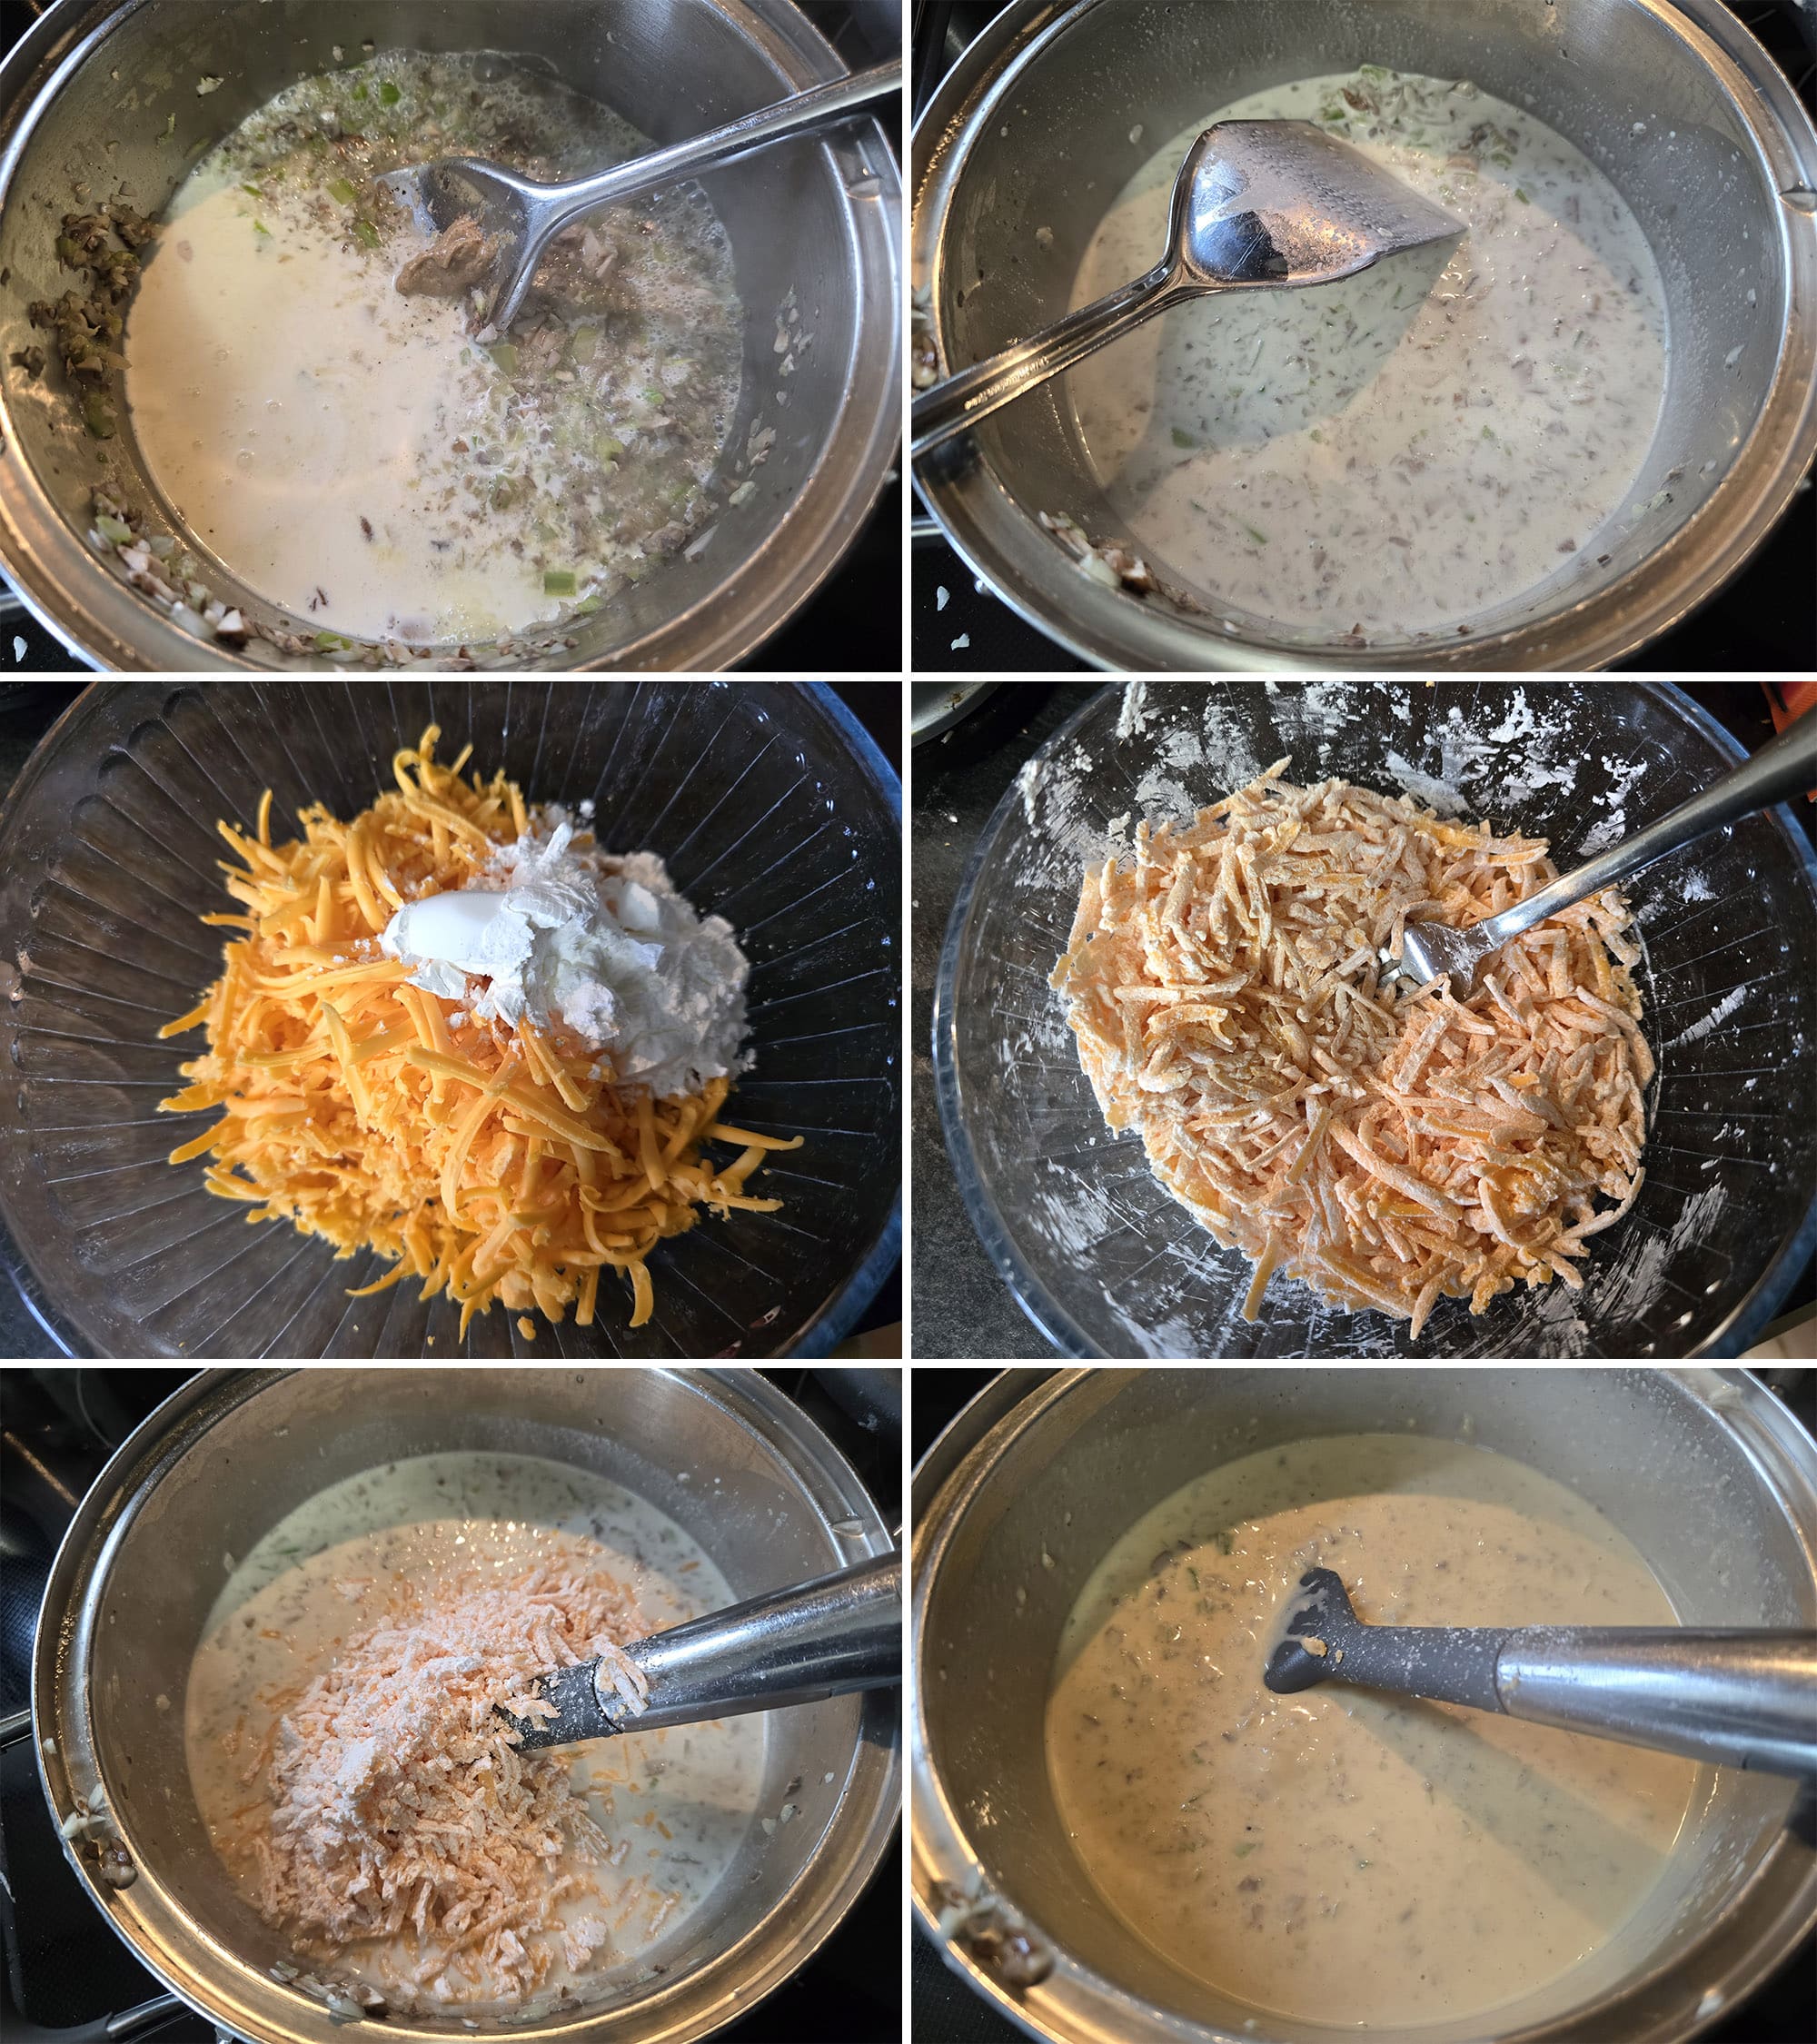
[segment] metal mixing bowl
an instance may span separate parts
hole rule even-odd
[[[190,1786],[184,1732],[187,1675],[229,1553],[243,1555],[285,1514],[331,1484],[402,1457],[467,1450],[536,1455],[604,1475],[661,1509],[703,1545],[741,1601],[890,1550],[890,1538],[856,1474],[799,1408],[750,1371],[341,1371],[206,1373],[184,1386],[124,1443],[74,1515],[53,1567],[35,1639],[32,1702],[41,1780],[59,1821],[99,1784],[138,1877],[124,1890],[102,1880],[93,1850],[68,1849],[77,1873],[114,1929],[154,1975],[232,2036],[260,2044],[345,2044],[346,2026],[267,1970],[290,1956],[286,1940],[259,1917],[210,1846]],[[390,2017],[382,2033],[401,2039],[591,2038],[620,2044],[682,2044],[730,2022],[810,1958],[862,1890],[889,1844],[899,1805],[898,1697],[882,1690],[768,1713],[760,1809],[795,1801],[800,1819],[768,1832],[754,1823],[709,1900],[647,1956],[650,1966],[625,1967],[603,2008],[470,2029],[459,2017]]]
[[[888,765],[839,699],[819,686],[737,682],[411,680],[95,684],[50,732],[0,813],[0,1067],[8,1076],[0,1136],[0,1211],[76,1352],[143,1357],[690,1358],[826,1353],[853,1324],[899,1252],[899,790]],[[267,785],[280,838],[310,800],[356,814],[389,782],[391,759],[438,722],[444,761],[471,742],[476,769],[505,769],[532,802],[594,800],[602,844],[656,851],[700,913],[723,912],[750,958],[749,1042],[758,1059],[732,1097],[761,1126],[806,1137],[763,1175],[785,1209],[710,1219],[653,1253],[654,1318],[632,1332],[623,1288],[603,1285],[594,1326],[542,1324],[533,1344],[501,1308],[476,1316],[462,1341],[457,1307],[404,1283],[368,1300],[346,1297],[387,1268],[369,1251],[344,1261],[283,1224],[248,1228],[243,1210],[207,1193],[202,1161],[170,1167],[168,1152],[204,1125],[156,1113],[204,1039],[156,1036],[220,971],[220,948],[197,918],[233,908],[222,887],[217,818],[250,827]]]
[[[1140,670],[1319,668],[1587,669],[1615,661],[1681,619],[1737,570],[1788,503],[1817,446],[1817,137],[1784,77],[1719,0],[1311,0],[1264,6],[1247,0],[1013,0],[973,42],[916,124],[911,267],[946,364],[963,367],[1064,313],[1082,253],[1112,199],[1163,139],[1254,90],[1367,62],[1458,79],[1539,114],[1613,179],[1647,233],[1662,271],[1669,318],[1668,391],[1652,452],[1604,539],[1605,568],[1586,550],[1576,579],[1474,620],[1468,639],[1350,651],[1224,609],[1201,618],[1086,580],[1037,517],[1067,512],[1099,541],[1128,537],[1086,461],[1063,379],[1006,409],[946,460],[923,461],[916,472],[928,507],[974,571],[1028,620],[1096,665]]]
[[[334,45],[358,61],[360,45],[510,53],[612,108],[660,144],[694,134],[840,71],[839,58],[789,0],[60,0],[0,67],[0,363],[44,337],[28,326],[27,304],[69,288],[54,245],[79,184],[102,199],[124,186],[139,210],[156,215],[204,147],[304,74],[335,68]],[[701,180],[729,232],[748,321],[743,391],[728,444],[742,444],[758,414],[781,430],[750,503],[727,514],[698,560],[678,556],[565,635],[578,641],[523,663],[556,668],[721,669],[740,660],[808,599],[861,528],[891,465],[899,436],[899,179],[885,135],[873,122],[759,155]],[[175,672],[272,664],[189,636],[121,580],[85,544],[104,448],[130,501],[154,512],[160,500],[141,470],[124,406],[116,441],[89,441],[54,368],[35,382],[10,365],[0,372],[0,561],[35,614],[74,650],[105,669]],[[774,342],[779,308],[792,288],[817,336],[778,412]],[[227,576],[213,576],[213,593],[265,623],[314,634]],[[205,97],[195,87],[206,74],[224,82]]]
[[[915,1691],[910,1712],[911,1885],[919,1922],[974,1987],[1032,2035],[1063,2044],[1326,2044],[1338,2033],[1221,1998],[1134,1938],[1097,1896],[1056,1810],[1046,1766],[1043,1718],[1062,1626],[1095,1566],[1130,1524],[1187,1483],[1237,1456],[1306,1437],[1385,1430],[1471,1441],[1535,1466],[1597,1506],[1640,1549],[1687,1625],[1817,1625],[1817,1447],[1784,1408],[1743,1372],[1276,1370],[1008,1372],[960,1415],[917,1472],[912,1561]],[[1655,1891],[1614,1938],[1562,1980],[1488,2014],[1419,2029],[1422,2044],[1680,2044],[1724,2015],[1817,1925],[1817,1853],[1790,1781],[1726,1770],[1703,1770],[1691,1816]],[[1001,1937],[1020,1926],[1025,1942],[1010,1948],[1021,1978],[1052,1968],[1037,1985],[1012,1987]]]
[[[1648,1091],[1646,1181],[1627,1220],[1595,1238],[1583,1292],[1515,1289],[1474,1317],[1463,1300],[1442,1300],[1416,1343],[1384,1315],[1335,1313],[1298,1283],[1275,1278],[1254,1324],[1239,1316],[1252,1268],[1239,1252],[1221,1249],[1149,1171],[1138,1135],[1110,1136],[1047,977],[1067,944],[1085,863],[1107,855],[1112,820],[1170,815],[1191,815],[1284,756],[1292,783],[1338,777],[1390,795],[1426,776],[1454,787],[1471,814],[1550,841],[1560,870],[1663,815],[1739,761],[1735,742],[1681,691],[1665,684],[1444,683],[1135,683],[1103,690],[1029,761],[981,835],[950,918],[936,991],[934,1052],[941,1115],[960,1190],[982,1240],[1028,1315],[1064,1354],[1108,1356],[1736,1355],[1755,1342],[1817,1240],[1817,853],[1786,809],[1752,817],[1646,868],[1625,886],[1645,951],[1637,977],[1660,1076]]]

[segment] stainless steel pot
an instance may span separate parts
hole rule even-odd
[[[183,1734],[187,1673],[228,1554],[241,1555],[287,1513],[333,1483],[402,1456],[468,1449],[535,1454],[604,1474],[664,1510],[708,1549],[741,1600],[889,1550],[889,1535],[854,1473],[800,1411],[752,1372],[630,1369],[206,1373],[182,1389],[123,1444],[77,1512],[53,1566],[35,1647],[33,1708],[41,1778],[59,1821],[100,1785],[135,1877],[126,1888],[108,1884],[94,1847],[71,1848],[74,1867],[113,1926],[153,1972],[225,2031],[260,2044],[345,2044],[345,2025],[266,1970],[287,1956],[283,1938],[258,1917],[209,1846],[190,1789]],[[797,1706],[770,1716],[760,1808],[795,1801],[800,1817],[769,1832],[754,1825],[708,1905],[649,1957],[667,1970],[599,2008],[509,2024],[511,2037],[671,2044],[705,2036],[747,2009],[809,1959],[852,1904],[886,1850],[899,1807],[898,1702],[887,1690]],[[384,2033],[404,2039],[473,2037],[461,2019],[390,2018]]]
[[[1458,78],[1534,111],[1582,148],[1622,191],[1654,246],[1667,293],[1671,346],[1663,422],[1627,507],[1643,507],[1600,568],[1587,553],[1576,582],[1478,620],[1470,639],[1348,651],[1234,612],[1199,618],[1087,580],[1038,521],[1040,512],[1072,514],[1096,540],[1127,537],[1085,461],[1063,380],[1008,409],[957,450],[917,466],[923,498],[961,555],[1019,614],[1095,665],[1138,670],[1595,668],[1614,661],[1681,619],[1735,571],[1784,510],[1817,446],[1817,135],[1784,78],[1720,0],[1310,0],[1262,7],[1245,0],[1014,0],[971,45],[923,113],[913,135],[912,275],[945,364],[961,368],[1062,314],[1082,253],[1108,203],[1162,138],[1252,90],[1365,62]]]
[[[85,543],[103,458],[117,466],[129,501],[153,511],[160,501],[143,478],[124,406],[119,438],[98,443],[85,437],[55,365],[35,381],[10,364],[12,353],[46,338],[28,327],[27,304],[67,289],[54,244],[79,184],[102,199],[124,186],[140,210],[156,214],[204,146],[303,74],[334,67],[333,45],[507,51],[545,66],[665,144],[701,131],[841,70],[829,46],[789,0],[60,0],[0,67],[0,562],[35,614],[74,650],[104,668],[161,672],[272,665],[270,648],[238,654],[193,638],[124,582]],[[557,668],[722,669],[744,658],[812,592],[860,529],[881,488],[899,442],[899,178],[882,129],[870,123],[749,160],[702,180],[729,231],[748,319],[744,388],[731,435],[740,443],[759,416],[779,431],[750,504],[727,514],[699,559],[676,558],[568,634],[578,642],[525,663]],[[792,287],[816,336],[778,410],[774,342],[779,309]],[[313,631],[219,573],[213,592],[273,626]],[[195,87],[205,74],[225,82],[205,97]]]
[[[1782,1405],[1743,1372],[1689,1370],[1214,1370],[1007,1372],[959,1416],[917,1473],[913,1556],[914,1695],[910,1721],[912,1887],[919,1923],[973,1986],[1033,2036],[1066,2044],[1315,2044],[1335,2033],[1221,1998],[1136,1940],[1097,1899],[1057,1814],[1046,1771],[1042,1717],[1062,1625],[1097,1562],[1136,1520],[1192,1478],[1240,1455],[1308,1435],[1399,1430],[1473,1441],[1532,1464],[1595,1503],[1641,1549],[1687,1623],[1811,1626],[1817,1619],[1817,1446]],[[1420,2029],[1425,2044],[1681,2044],[1727,2010],[1788,1955],[1817,1920],[1817,1861],[1806,1803],[1802,1833],[1789,1825],[1795,1791],[1788,1781],[1710,1770],[1663,1881],[1635,1920],[1564,1980],[1485,2016]]]

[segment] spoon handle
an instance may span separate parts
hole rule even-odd
[[[1817,786],[1817,713],[1795,721],[1744,762],[1662,819],[1476,928],[1493,931],[1496,946],[1714,829]]]
[[[1169,264],[1164,263],[1141,279],[1077,311],[1034,336],[958,372],[916,399],[911,411],[911,454],[916,460],[1165,309],[1185,293]]]
[[[549,211],[539,230],[545,239],[571,220],[603,204],[639,194],[735,160],[781,141],[832,125],[871,104],[900,94],[904,71],[896,58],[817,85],[704,134],[644,154],[585,179],[546,188],[541,195]]]

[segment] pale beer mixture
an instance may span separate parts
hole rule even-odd
[[[1047,1714],[1048,1762],[1062,1824],[1108,1910],[1171,1965],[1242,2003],[1306,2021],[1385,2031],[1475,2014],[1546,1988],[1620,1932],[1655,1887],[1690,1806],[1699,1770],[1688,1760],[1486,1713],[1328,1684],[1276,1696],[1261,1680],[1273,1630],[1307,1568],[1335,1570],[1364,1621],[1416,1625],[1672,1624],[1666,1593],[1628,1541],[1574,1493],[1519,1462],[1468,1445],[1398,1434],[1312,1439],[1246,1454],[1179,1490],[1125,1533],[1093,1574],[1066,1625]]]

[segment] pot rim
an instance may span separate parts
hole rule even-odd
[[[630,2007],[580,2007],[563,2019],[501,2023],[467,2034],[554,2044],[621,2037],[626,2044],[694,2044],[772,1993],[819,1951],[865,1890],[889,1845],[900,1804],[899,1713],[879,1691],[864,1699],[865,1718],[839,1811],[789,1889],[742,1940]],[[86,1639],[115,1551],[162,1480],[222,1419],[298,1370],[200,1371],[126,1436],[82,1500],[54,1560],[36,1623],[33,1651],[31,1727],[40,1787],[57,1824],[75,1811],[72,1771],[96,1781]],[[881,1514],[850,1464],[809,1415],[754,1370],[623,1365],[670,1378],[724,1408],[785,1463],[844,1561],[889,1553],[894,1544]],[[268,2044],[333,2044],[343,2028],[284,1987],[230,1954],[224,1959],[237,1998],[229,2003],[218,1992],[219,1950],[173,1900],[163,1905],[216,1960],[210,1971],[182,1960],[152,1937],[125,1891],[106,1888],[67,1841],[64,1856],[117,1936],[167,1989],[229,2035]],[[444,2044],[460,2031],[392,2014],[377,2032],[408,2044]],[[788,1912],[810,1883],[819,1890],[805,1918]],[[859,1519],[860,1534],[832,1536],[834,1522]],[[741,1964],[750,1978],[725,1977]]]
[[[931,1036],[936,1097],[945,1143],[968,1216],[997,1272],[1030,1323],[1061,1354],[1096,1359],[1101,1354],[1059,1297],[1023,1262],[1014,1233],[979,1167],[978,1152],[962,1111],[955,991],[959,953],[968,926],[976,890],[999,825],[1022,804],[1020,781],[1013,781],[993,809],[969,854],[946,928],[937,967]],[[1812,1186],[1805,1206],[1752,1286],[1695,1355],[1733,1360],[1757,1342],[1817,1241],[1817,1186]],[[1748,756],[1735,739],[1677,683],[1637,679],[1625,685],[1665,698],[1736,767]],[[1787,839],[1817,900],[1817,855],[1786,802],[1762,811]],[[1093,714],[1106,689],[1123,686],[1107,681],[1031,757],[1030,763],[1057,755]]]
[[[900,442],[901,182],[895,153],[879,120],[823,137],[816,145],[839,192],[854,305],[854,335],[842,397],[814,466],[769,532],[729,577],[658,628],[584,665],[500,668],[498,673],[655,670],[712,672],[746,660],[812,597],[863,531],[888,483]],[[108,570],[62,517],[26,462],[0,461],[0,569],[30,615],[73,654],[103,671],[172,674],[218,671],[263,675],[367,671],[321,660],[273,665],[185,633]],[[66,80],[93,56],[125,19],[153,0],[55,0],[0,63],[0,208],[6,206],[21,154]],[[794,0],[700,0],[728,17],[760,53],[786,92],[844,75],[847,66]],[[0,381],[0,448],[15,442],[4,381]],[[441,671],[434,659],[411,667]]]
[[[1012,1444],[1095,1378],[1140,1374],[1128,1366],[1110,1369],[1021,1369],[1002,1372],[960,1410],[917,1465],[914,1476],[910,1602],[912,1693],[908,1701],[909,1882],[915,1923],[946,1964],[1005,2019],[1044,2044],[1255,2044],[1253,2039],[1147,2004],[1048,1940],[1020,1901],[1002,1899],[1053,1957],[1053,1970],[1038,1987],[1039,2006],[1032,2009],[945,1934],[937,1884],[989,1902],[998,1900],[973,1850],[964,1821],[948,1800],[928,1738],[924,1706],[927,1664],[921,1650],[935,1581],[960,1524]],[[1622,2044],[1688,2044],[1733,2010],[1788,1958],[1817,1922],[1817,1855],[1811,1857],[1793,1897],[1744,1952],[1733,1955],[1720,1926],[1705,1935],[1704,1947],[1718,1946],[1717,1978],[1699,1977],[1703,1999],[1682,2014],[1622,2035]],[[1777,1463],[1790,1461],[1817,1492],[1817,1444],[1788,1407],[1748,1370],[1649,1368],[1645,1374],[1675,1378],[1733,1433],[1758,1467],[1764,1448]],[[1619,2034],[1602,2026],[1607,2014],[1650,1975],[1642,1975],[1583,2007],[1498,2038],[1498,2044],[1574,2044]],[[1817,1571],[1817,1524],[1799,1527],[1808,1563]],[[1375,1370],[1377,1374],[1405,1374],[1405,1364]]]
[[[915,479],[926,507],[973,574],[1025,621],[1094,668],[1147,671],[1355,672],[1585,670],[1611,666],[1683,620],[1736,575],[1777,524],[1817,455],[1817,215],[1782,203],[1776,215],[1792,313],[1752,433],[1706,500],[1665,542],[1608,587],[1534,621],[1463,640],[1359,650],[1306,648],[1215,633],[1077,575],[1052,539],[1005,488],[976,439],[968,436],[914,465]],[[975,138],[988,127],[1018,80],[1069,27],[1108,0],[1009,0],[943,78],[911,132],[910,277],[917,301],[930,309],[939,361],[951,360],[942,315],[947,230]],[[1657,20],[1703,68],[1748,132],[1761,177],[1778,192],[1817,188],[1817,130],[1773,60],[1720,0],[1626,0]]]

